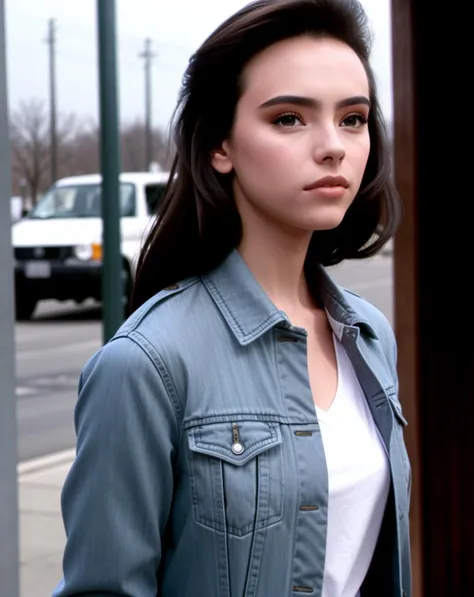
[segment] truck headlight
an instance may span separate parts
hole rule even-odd
[[[88,260],[100,261],[102,258],[102,245],[97,243],[89,244],[78,245],[74,247],[74,254],[76,258],[82,261],[90,261]]]

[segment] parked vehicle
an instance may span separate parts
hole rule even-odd
[[[23,212],[23,202],[22,197],[18,196],[12,196],[10,202],[10,213],[12,224],[22,218]]]
[[[94,174],[60,179],[43,196],[30,213],[12,226],[12,235],[15,263],[15,294],[17,319],[27,319],[31,317],[39,301],[44,299],[73,300],[80,303],[88,298],[101,299],[102,242],[102,223],[101,212],[102,180],[100,175]],[[154,173],[122,173],[120,177],[119,194],[121,221],[121,253],[123,268],[124,300],[128,300],[139,250],[157,204],[161,199],[170,174],[158,172]]]

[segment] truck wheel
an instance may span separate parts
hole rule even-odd
[[[38,300],[34,297],[25,296],[18,298],[17,297],[15,302],[16,316],[16,321],[24,321],[30,319],[37,305]]]

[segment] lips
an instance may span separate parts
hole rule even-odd
[[[304,190],[311,190],[319,188],[323,188],[338,187],[348,188],[349,184],[345,178],[341,176],[327,176],[322,178],[307,186]]]

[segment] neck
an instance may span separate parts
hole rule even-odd
[[[304,266],[311,236],[309,232],[287,233],[280,230],[252,230],[244,226],[243,237],[238,248],[239,252],[254,276],[275,306],[289,314],[297,312],[305,308],[312,308],[314,303],[305,278]]]

